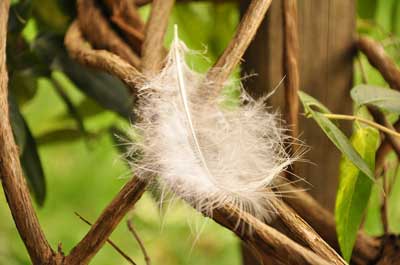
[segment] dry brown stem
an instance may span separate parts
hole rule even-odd
[[[376,163],[375,170],[375,175],[378,176],[380,175],[383,169],[384,164],[386,160],[385,160],[388,153],[393,150],[392,145],[388,138],[386,137],[385,137],[382,142],[376,153],[376,160],[375,165]],[[400,129],[400,120],[398,120],[393,126],[393,130],[399,131]],[[399,159],[400,153],[396,152],[396,153]]]
[[[78,17],[79,25],[86,39],[90,41],[94,48],[99,49],[103,49],[108,50],[118,55],[132,65],[136,67],[140,66],[140,59],[120,37],[113,30],[93,0],[77,0],[78,10]]]
[[[297,17],[297,0],[283,0],[284,34],[284,62],[283,67],[285,75],[285,113],[286,121],[290,127],[290,132],[293,139],[297,139],[299,132],[299,120],[298,122],[299,107],[298,92],[300,84],[299,67],[299,43]],[[296,151],[296,144],[292,144],[292,150],[295,154]]]
[[[331,264],[308,249],[305,248],[279,232],[273,228],[269,226],[247,213],[238,211],[240,210],[227,204],[225,207],[214,211],[212,218],[218,223],[232,231],[251,247],[256,249],[260,252],[277,260],[282,264],[300,265],[313,264],[313,265],[317,264],[322,265],[327,264]],[[240,225],[237,225],[240,217]],[[251,227],[252,232],[250,232],[249,227]]]
[[[313,228],[309,225],[290,207],[281,201],[277,199],[272,199],[271,202],[273,207],[276,211],[280,218],[283,224],[289,229],[290,233],[296,236],[311,249],[317,254],[326,259],[330,261],[334,264],[347,264],[337,252],[333,249],[315,232]]]
[[[377,107],[373,106],[368,106],[368,109],[371,114],[376,122],[381,125],[384,126],[389,129],[395,131],[397,131],[395,127],[389,122],[385,116]],[[389,142],[393,149],[400,158],[400,143],[399,139],[391,134],[385,133],[385,139]]]
[[[153,0],[152,7],[149,19],[146,26],[145,37],[142,48],[142,62],[141,69],[144,74],[152,74],[160,69],[161,69],[164,57],[164,37],[167,29],[169,17],[171,11],[174,4],[175,0]]]
[[[393,60],[387,55],[382,45],[372,39],[368,37],[360,36],[356,42],[357,48],[367,57],[369,62],[378,70],[386,81],[392,88],[400,91],[400,72]]]
[[[132,222],[132,220],[128,220],[127,222],[127,226],[130,232],[131,232],[135,239],[137,241],[142,252],[146,263],[146,265],[151,265],[151,260],[148,254],[147,253],[146,249],[144,246],[144,244],[140,237],[134,228]]]
[[[206,88],[206,96],[213,98],[217,96],[221,91],[226,81],[229,77],[242,58],[242,57],[255,35],[258,28],[271,4],[271,0],[252,0],[247,10],[240,23],[234,36],[221,56],[207,74],[207,81],[212,84],[211,88]]]
[[[123,81],[130,89],[132,93],[136,93],[136,84],[143,78],[140,72],[134,67],[126,62],[116,55],[104,50],[95,50],[91,48],[89,44],[85,42],[77,22],[75,21],[70,26],[65,37],[65,44],[70,56],[81,64],[102,70],[114,75]]]
[[[69,255],[65,259],[65,264],[72,265],[82,265],[87,264],[91,259],[100,249],[113,231],[127,213],[140,198],[145,191],[146,183],[134,177],[127,183],[126,183],[119,193],[105,209],[86,235],[71,251]]]
[[[125,0],[103,0],[107,7],[111,12],[111,20],[123,33],[123,35],[132,48],[137,54],[141,54],[141,48],[144,38],[144,24],[139,14],[133,1]]]
[[[337,238],[334,217],[329,211],[324,208],[313,198],[305,191],[297,190],[291,185],[288,184],[284,185],[280,185],[278,189],[282,192],[290,192],[290,196],[283,197],[283,200],[298,213],[299,213],[304,220],[331,246],[337,251],[340,250]],[[355,264],[369,264],[376,259],[379,254],[379,241],[366,235],[361,230],[357,237],[353,252],[352,261]]]
[[[181,3],[194,2],[213,2],[217,3],[232,2],[236,2],[239,0],[178,0],[177,2]],[[143,6],[149,4],[153,2],[153,0],[136,0],[134,1],[137,6]]]
[[[136,263],[124,252],[110,239],[107,239],[106,242],[115,249],[116,253],[117,252],[131,264],[136,265]],[[90,226],[92,226],[92,223],[78,213],[76,211],[75,214],[79,219],[85,223]]]
[[[33,264],[41,264],[45,261],[51,260],[54,254],[44,235],[33,207],[28,188],[25,180],[23,174],[19,159],[19,151],[14,139],[9,118],[8,91],[8,77],[6,65],[6,46],[7,26],[9,7],[9,0],[0,1],[0,114],[0,175],[2,184],[8,204],[19,233],[27,249]]]

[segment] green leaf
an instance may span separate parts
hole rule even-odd
[[[59,67],[72,82],[83,92],[105,108],[115,112],[127,119],[132,119],[133,108],[132,103],[132,97],[124,84],[118,79],[106,73],[94,70],[79,64],[73,61],[66,56],[60,56],[57,60],[56,67]]]
[[[18,103],[23,104],[32,99],[36,93],[38,86],[38,79],[39,77],[32,67],[27,69],[13,72],[11,76],[10,83],[10,88],[15,96]]]
[[[346,157],[343,157],[340,166],[339,184],[336,201],[335,216],[339,245],[343,256],[348,262],[351,257],[352,251],[363,216],[368,204],[373,182]],[[369,127],[363,127],[356,130],[352,138],[352,143],[355,149],[359,152],[370,168],[375,168],[375,155],[379,140],[379,134],[376,130]]]
[[[44,145],[48,145],[60,143],[68,143],[76,141],[82,138],[82,133],[80,130],[73,128],[62,128],[58,129],[55,129],[38,136],[36,140],[37,140],[37,142],[40,146]]]
[[[357,1],[357,13],[361,18],[368,19],[374,19],[377,6],[377,0],[364,0],[360,1]]]
[[[304,107],[306,114],[311,114],[310,112],[314,111],[312,107],[319,109],[317,110],[323,113],[331,113],[328,108],[311,96],[301,91],[298,92],[299,96],[299,97]]]
[[[20,155],[25,149],[27,135],[26,137],[25,124],[25,123],[23,118],[20,112],[17,104],[15,99],[13,95],[9,94],[8,100],[9,102],[9,115],[14,137],[17,145],[19,148]]]
[[[305,93],[300,91],[299,96],[302,103],[307,114],[315,120],[319,126],[324,132],[332,142],[341,152],[345,156],[356,166],[363,172],[372,180],[374,180],[374,175],[371,169],[353,147],[349,140],[346,136],[332,121],[325,117],[323,113],[319,112],[313,110],[313,106],[324,112],[329,112],[329,110],[314,98],[310,96]]]
[[[20,0],[16,3],[11,5],[10,8],[8,26],[8,32],[11,33],[17,33],[21,31],[25,26],[32,13],[32,0]]]
[[[85,128],[84,122],[80,114],[76,108],[74,104],[62,85],[56,79],[52,78],[51,81],[57,93],[60,97],[64,103],[67,109],[70,116],[76,121],[78,129],[79,129],[83,136],[87,134],[87,132]]]
[[[44,203],[46,195],[46,185],[44,173],[41,162],[38,152],[36,142],[29,128],[25,122],[25,129],[27,134],[26,143],[26,147],[21,157],[21,163],[25,173],[27,179],[30,185],[31,190],[33,193],[35,199],[39,206],[42,206]]]
[[[44,202],[46,194],[46,185],[45,178],[37,148],[36,142],[28,126],[18,108],[18,106],[12,96],[10,96],[10,118],[14,136],[19,147],[20,151],[20,156],[21,164],[23,169],[31,191],[38,205],[42,206]]]
[[[368,85],[361,85],[354,87],[351,91],[351,96],[354,102],[355,102],[359,105],[365,105],[370,104],[385,110],[399,114],[400,114],[400,92],[390,89]]]
[[[39,28],[44,32],[53,32],[59,34],[63,34],[66,30],[68,26],[70,19],[68,15],[64,13],[63,7],[60,6],[61,3],[59,1],[49,0],[37,0],[33,2],[33,12],[38,24]]]

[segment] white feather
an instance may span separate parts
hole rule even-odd
[[[138,175],[148,179],[148,172],[153,172],[162,189],[170,191],[190,203],[200,211],[211,214],[215,208],[230,203],[235,205],[259,218],[269,219],[271,210],[268,201],[273,194],[267,190],[274,184],[274,180],[293,162],[294,158],[289,157],[284,148],[284,143],[287,139],[278,123],[276,115],[268,112],[262,101],[253,101],[243,106],[232,109],[221,107],[218,100],[207,101],[197,96],[208,82],[203,75],[192,71],[185,62],[186,47],[179,39],[176,33],[165,67],[158,75],[146,77],[149,81],[140,88],[140,114],[143,120],[133,128],[143,137],[131,147],[133,151],[141,150],[142,158],[138,161],[133,161],[132,166]]]

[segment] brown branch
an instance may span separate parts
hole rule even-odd
[[[337,252],[330,247],[314,230],[314,229],[307,224],[292,208],[288,206],[283,202],[276,199],[272,199],[271,202],[274,209],[275,209],[284,225],[288,228],[292,235],[296,235],[299,239],[313,250],[314,252],[327,260],[331,261],[334,264],[347,264]]]
[[[145,191],[146,183],[134,177],[133,177],[122,189],[109,205],[105,208],[100,216],[83,239],[75,246],[67,257],[65,257],[65,264],[72,265],[82,265],[87,264],[91,259],[100,249],[113,231],[127,213],[140,198]]]
[[[144,246],[144,244],[140,237],[134,228],[131,220],[127,220],[127,226],[129,230],[132,234],[138,243],[141,250],[143,254],[146,264],[147,265],[151,265],[151,260],[148,254],[147,253],[146,249]]]
[[[41,228],[30,197],[28,188],[25,180],[23,174],[19,159],[19,152],[14,139],[9,118],[8,91],[8,79],[6,63],[6,46],[7,26],[9,7],[9,0],[0,1],[0,114],[0,172],[1,180],[5,195],[15,223],[19,233],[26,247],[33,264],[44,264],[53,258],[53,252]]]
[[[373,106],[368,106],[368,109],[371,114],[376,122],[381,125],[393,131],[397,131],[391,123],[387,120],[385,116],[377,107]],[[390,144],[395,152],[400,158],[400,142],[398,138],[391,134],[387,133],[385,133],[385,139],[387,139]]]
[[[169,15],[171,11],[174,4],[175,0],[153,0],[152,7],[150,17],[146,26],[145,38],[143,43],[142,50],[142,62],[141,69],[144,74],[151,74],[157,71],[162,67],[162,63],[164,58],[164,38],[168,25]]]
[[[320,257],[311,251],[305,248],[279,232],[273,228],[265,224],[248,213],[242,212],[230,205],[226,205],[225,207],[215,210],[212,216],[213,219],[218,223],[232,231],[251,247],[268,256],[271,256],[282,264],[300,265],[313,264],[317,264],[321,265],[326,264],[331,264]],[[239,219],[241,223],[238,226]]]
[[[126,0],[103,0],[107,7],[111,12],[111,20],[122,32],[127,41],[133,49],[137,54],[141,54],[141,48],[144,38],[144,24],[137,10],[135,5],[132,1]]]
[[[319,203],[306,192],[297,189],[289,184],[284,185],[280,185],[278,189],[282,192],[290,192],[290,196],[283,197],[283,200],[297,212],[328,244],[338,251],[340,250],[339,245],[337,240],[335,223],[333,215],[319,204]],[[359,231],[353,251],[352,261],[356,264],[362,265],[363,264],[369,264],[376,259],[379,254],[379,241],[372,238]]]
[[[383,46],[369,37],[359,37],[356,42],[358,48],[368,59],[372,66],[374,66],[381,74],[386,81],[392,88],[400,91],[400,72],[395,63],[386,53]]]
[[[298,92],[300,84],[299,67],[299,43],[297,19],[297,0],[283,0],[284,33],[284,51],[285,93],[285,116],[290,128],[290,132],[293,139],[297,139],[299,132],[299,120],[298,122],[299,107]],[[294,154],[296,151],[296,144],[292,144],[291,148]]]
[[[116,252],[117,252],[131,264],[136,265],[136,263],[125,253],[110,239],[109,238],[105,241],[113,247]],[[88,220],[79,214],[80,213],[75,212],[75,215],[82,221],[90,226],[92,226],[92,223],[88,221]]]
[[[247,10],[240,23],[234,36],[221,56],[207,74],[207,81],[213,85],[208,87],[205,92],[207,97],[213,98],[217,96],[222,89],[224,84],[240,61],[242,57],[255,35],[258,28],[271,4],[271,0],[252,0]]]
[[[65,44],[70,56],[81,64],[102,70],[114,75],[123,81],[130,89],[132,93],[136,93],[136,85],[142,79],[142,75],[137,69],[126,62],[116,55],[104,50],[93,50],[88,43],[86,43],[79,28],[78,24],[75,20],[70,26],[65,37]]]
[[[108,50],[118,55],[132,65],[136,67],[140,66],[140,60],[138,57],[130,48],[113,30],[99,9],[95,4],[94,0],[77,0],[78,10],[78,19],[80,28],[85,36],[96,49],[103,49]]]
[[[383,178],[383,184],[382,182],[383,187],[382,198],[382,203],[380,211],[381,211],[381,219],[383,227],[384,235],[387,236],[389,235],[390,231],[389,225],[388,206],[389,187],[388,172],[387,170],[384,170],[382,178]]]
[[[180,3],[197,2],[213,2],[218,3],[233,2],[237,2],[240,0],[178,0],[176,1]],[[153,2],[153,0],[136,0],[134,1],[137,6],[143,6],[149,4]]]

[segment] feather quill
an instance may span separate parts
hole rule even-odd
[[[194,72],[185,62],[185,55],[189,50],[179,38],[175,27],[175,37],[165,65],[161,72],[153,76],[148,76],[147,81],[140,88],[140,114],[143,120],[133,126],[135,131],[141,136],[141,140],[132,144],[131,152],[142,152],[141,160],[132,161],[132,168],[139,177],[148,178],[151,171],[153,178],[162,190],[162,195],[166,191],[171,192],[188,202],[202,212],[211,215],[214,209],[228,203],[233,204],[259,218],[268,220],[271,216],[271,209],[268,199],[275,194],[267,191],[274,185],[274,181],[295,159],[287,154],[284,144],[288,139],[280,125],[276,114],[268,112],[262,100],[256,101],[246,98],[247,104],[233,109],[222,107],[219,100],[206,100],[198,95],[205,85],[212,89],[212,85],[206,80],[205,75]]]

